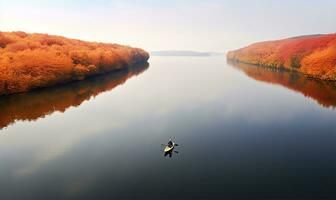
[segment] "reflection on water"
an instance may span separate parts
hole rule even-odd
[[[86,101],[74,109],[69,109],[63,113],[55,112],[41,119],[16,123],[0,131],[0,200],[79,199],[208,199],[336,199],[336,131],[336,109],[326,109],[297,93],[271,84],[254,80],[232,67],[227,65],[225,57],[153,57],[150,61],[151,68],[140,76],[133,78],[121,87]],[[25,101],[34,103],[35,109],[46,108],[34,118],[53,112],[52,106],[47,107],[48,101],[61,111],[72,105],[77,105],[102,91],[106,91],[125,81],[133,72],[124,71],[109,75],[110,81],[100,78],[83,86],[79,85],[71,89],[47,89],[54,92],[54,96],[48,93],[37,101],[30,97]],[[25,120],[35,110],[21,98],[22,103],[7,103],[11,110],[2,102],[0,109],[5,111],[12,119]],[[172,155],[164,157],[163,149],[169,137],[180,145]],[[271,77],[279,74],[278,82],[282,84],[281,76],[287,77],[290,87],[299,87],[291,83],[289,73],[279,73],[275,71]],[[20,105],[17,110],[28,110],[23,114],[14,110],[15,104]],[[44,91],[37,91],[29,94],[38,96]],[[305,83],[311,83],[306,79],[301,79]]]
[[[227,61],[229,64],[241,70],[248,76],[256,80],[273,84],[278,84],[283,86],[287,88],[301,93],[305,96],[313,99],[317,101],[321,106],[326,107],[336,107],[336,86],[334,83],[326,81],[322,81],[310,78],[304,75],[298,73],[264,67],[244,63],[232,62]]]
[[[164,153],[164,157],[168,157],[167,156],[171,158],[173,155],[173,154],[178,155],[179,152],[175,150],[167,152]]]
[[[64,112],[65,111],[72,106],[77,107],[85,101],[100,94],[100,93],[112,90],[117,86],[126,82],[130,78],[143,72],[149,67],[148,62],[130,67],[127,69],[114,72],[108,74],[95,77],[82,81],[55,87],[43,89],[31,92],[0,97],[0,129],[1,129],[18,120],[35,120],[50,114],[56,111]]]

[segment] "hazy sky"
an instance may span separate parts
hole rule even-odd
[[[322,33],[331,33],[336,32],[336,0],[222,0],[171,0],[167,1],[157,0],[122,0],[118,1],[100,0],[59,0],[55,1],[39,0],[0,0],[0,31],[11,31],[20,30],[28,32],[38,32],[62,35],[69,37],[93,41],[101,41],[118,43],[141,47],[147,50],[188,50],[211,51],[223,51],[240,47],[256,41],[274,39],[300,35]]]

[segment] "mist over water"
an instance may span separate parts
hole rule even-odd
[[[226,63],[226,56],[162,56],[152,56],[149,66],[138,67],[136,71],[122,71],[106,75],[100,78],[21,95],[3,98],[0,103],[1,112],[0,149],[0,199],[192,199],[273,199],[335,199],[336,169],[335,146],[336,138],[335,85],[310,79],[304,76],[283,71],[276,71],[243,64]],[[170,138],[179,143],[178,152],[169,157],[164,157],[161,144],[167,142]]]

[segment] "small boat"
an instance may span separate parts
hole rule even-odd
[[[172,143],[172,145],[167,145],[164,149],[164,153],[169,153],[170,152],[174,149],[175,145],[175,143]]]

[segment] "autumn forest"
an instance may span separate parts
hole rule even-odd
[[[148,53],[141,49],[122,45],[93,42],[87,42],[79,40],[45,34],[28,34],[24,32],[0,32],[0,95],[16,93],[28,91],[38,88],[48,87],[72,81],[81,80],[91,76],[129,67],[138,63],[143,63],[147,61],[149,57]]]
[[[309,35],[273,41],[259,42],[238,50],[229,52],[227,56],[229,60],[246,63],[271,67],[278,68],[282,68],[299,72],[318,79],[336,81],[336,34],[327,34],[323,35]]]

